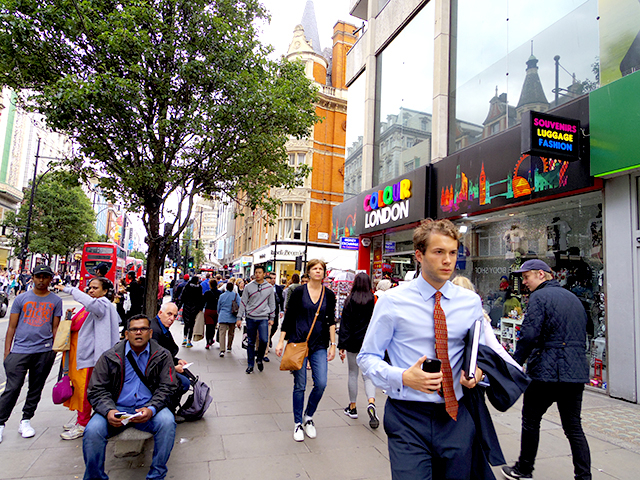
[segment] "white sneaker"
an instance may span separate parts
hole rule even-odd
[[[73,425],[75,426],[71,429],[60,434],[60,437],[64,440],[71,440],[75,439],[80,438],[82,437],[84,433],[85,427],[84,427],[80,425]]]
[[[30,423],[30,420],[22,420],[20,423],[18,431],[22,436],[24,438],[30,438],[34,436],[36,432]]]
[[[304,433],[303,428],[301,424],[296,424],[294,430],[293,437],[296,442],[299,442],[304,441]]]
[[[68,431],[71,430],[77,425],[76,420],[75,420],[63,425],[63,427],[62,427],[64,431]]]
[[[5,426],[3,425],[1,426],[0,427],[0,444],[2,441],[3,437],[3,433]]]
[[[304,431],[308,437],[312,439],[316,438],[317,434],[316,429],[315,427],[312,419],[308,419],[304,424]]]

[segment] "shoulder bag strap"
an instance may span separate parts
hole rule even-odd
[[[323,301],[325,292],[325,288],[323,285],[322,290],[322,292],[321,297],[319,301],[319,305],[315,315],[314,320],[310,329],[307,337],[306,342],[308,342],[314,327],[321,308]]]
[[[63,375],[68,375],[69,369],[69,365],[70,357],[69,352],[68,350],[63,353],[63,357],[61,360],[59,373],[58,377],[58,381],[60,381]]]
[[[138,376],[141,381],[151,392],[153,395],[153,392],[148,383],[146,378],[143,374],[138,366],[136,361],[131,350],[130,350],[126,356],[129,361],[135,372]]]

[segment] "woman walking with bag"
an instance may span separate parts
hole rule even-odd
[[[339,336],[339,354],[342,361],[347,357],[348,367],[348,389],[350,404],[343,410],[346,415],[354,419],[358,418],[356,402],[358,387],[358,378],[359,368],[356,361],[357,355],[360,351],[373,311],[375,303],[371,287],[370,277],[364,273],[359,273],[354,280],[352,289],[345,303],[342,313]],[[364,386],[368,401],[367,413],[370,419],[369,423],[371,428],[378,428],[379,420],[375,403],[375,395],[376,389],[371,379],[363,375]]]
[[[276,355],[282,356],[284,351],[284,339],[293,347],[295,343],[307,342],[308,352],[302,363],[301,368],[293,371],[294,381],[293,398],[294,430],[293,437],[295,441],[303,441],[305,434],[310,438],[316,438],[316,429],[312,418],[317,408],[327,384],[328,361],[333,360],[336,352],[335,333],[335,294],[323,286],[322,282],[326,274],[326,263],[320,260],[314,259],[308,262],[307,271],[310,279],[309,283],[294,290],[290,295],[288,307],[281,329],[281,336],[276,349]],[[311,366],[314,385],[307,402],[307,406],[303,418],[304,400],[307,378],[307,361]]]
[[[83,305],[82,309],[72,317],[68,371],[74,389],[72,397],[63,404],[70,409],[78,412],[77,421],[62,426],[65,431],[59,435],[65,440],[70,440],[82,437],[86,426],[91,417],[91,406],[87,399],[87,387],[96,362],[103,352],[109,349],[119,341],[119,324],[120,318],[112,301],[114,294],[114,288],[111,281],[103,277],[99,277],[91,280],[88,287],[88,294],[76,288],[70,286],[56,285],[56,289],[72,295],[75,301]]]
[[[219,333],[220,357],[224,357],[225,347],[228,352],[232,351],[232,346],[235,332],[234,328],[239,325],[237,317],[238,307],[241,301],[240,296],[234,290],[234,284],[231,282],[227,282],[225,292],[221,294],[218,300],[217,309],[218,313]]]

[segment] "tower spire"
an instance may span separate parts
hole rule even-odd
[[[314,3],[313,0],[307,0],[303,14],[301,24],[303,26],[306,39],[310,42],[315,52],[321,55],[322,51],[320,45],[319,35],[315,13]]]

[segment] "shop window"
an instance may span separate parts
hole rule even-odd
[[[499,338],[506,349],[513,353],[517,345],[522,317],[509,308],[513,301],[505,306],[507,288],[511,289],[521,308],[526,312],[529,293],[521,282],[521,274],[514,273],[525,260],[536,258],[543,260],[551,267],[558,282],[577,296],[585,309],[588,318],[586,343],[588,347],[588,360],[590,365],[591,385],[598,388],[606,388],[607,372],[604,273],[602,242],[602,194],[598,192],[527,206],[517,210],[476,216],[463,220],[468,229],[462,237],[456,267],[457,273],[467,276],[474,284]]]

